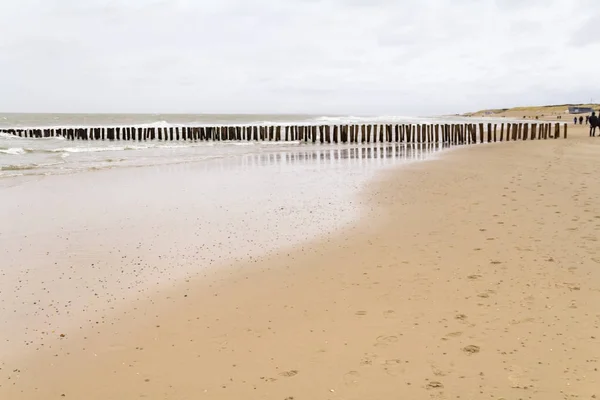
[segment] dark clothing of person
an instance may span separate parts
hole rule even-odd
[[[583,123],[583,117],[581,116],[580,115],[579,120],[580,125],[584,124]]]
[[[574,117],[574,123],[576,126],[577,122],[577,117]]]
[[[593,116],[589,117],[590,131],[590,135],[591,137],[595,137],[595,134],[596,128],[600,126],[600,122],[599,118],[595,115],[591,115]]]

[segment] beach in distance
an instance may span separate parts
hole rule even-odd
[[[420,124],[515,124],[560,123],[560,138],[544,140],[512,140],[461,145],[433,142],[313,143],[293,140],[161,141],[74,141],[59,137],[28,138],[2,133],[0,144],[0,400],[64,399],[108,400],[133,399],[191,400],[199,399],[352,400],[375,399],[593,399],[600,395],[600,254],[600,188],[597,183],[600,138],[589,136],[589,126],[574,125],[569,113],[522,109],[510,112],[435,117],[271,115],[0,114],[0,128],[90,127],[289,126]]]

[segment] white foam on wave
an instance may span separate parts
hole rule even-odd
[[[21,155],[26,153],[26,150],[22,148],[18,147],[16,148],[0,149],[0,153],[12,155]]]
[[[386,122],[390,123],[407,122],[414,122],[428,120],[431,118],[416,117],[402,116],[386,115],[381,116],[327,116],[319,117],[315,119],[318,123],[331,124],[360,123],[377,123]]]
[[[64,153],[62,152],[71,153],[76,153],[95,152],[118,151],[125,150],[125,147],[69,147],[65,148],[61,148],[48,150],[51,152],[56,153]]]

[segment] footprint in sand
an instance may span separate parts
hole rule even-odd
[[[388,375],[393,376],[398,376],[406,371],[405,370],[402,366],[403,365],[401,360],[399,359],[389,359],[384,362],[383,367],[384,370]]]
[[[442,383],[437,381],[432,381],[428,383],[427,384],[425,387],[427,390],[436,390],[443,389],[444,387]]]
[[[398,341],[398,337],[394,336],[380,336],[378,337],[377,337],[375,346],[378,347],[384,347],[397,342]]]
[[[462,351],[470,355],[479,353],[480,351],[480,346],[470,345],[463,348]]]
[[[481,278],[483,276],[476,274],[472,274],[474,275],[469,275],[468,278],[470,280],[477,280]]]
[[[279,374],[280,376],[287,377],[292,377],[298,374],[298,371],[296,370],[289,370],[291,371],[286,371]]]
[[[446,373],[436,366],[437,365],[432,364],[431,366],[433,374],[437,377],[442,377],[447,375],[447,373]]]
[[[350,371],[345,374],[344,373],[343,380],[345,385],[348,386],[356,386],[359,382],[360,376],[361,376],[359,372],[357,371]]]
[[[354,313],[356,314],[355,315],[359,316],[363,316],[367,315],[367,311],[358,311]]]

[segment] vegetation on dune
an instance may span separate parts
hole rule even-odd
[[[600,109],[600,104],[592,104],[588,103],[586,104],[565,104],[555,105],[533,106],[522,106],[510,108],[492,109],[480,110],[480,111],[465,113],[464,116],[472,116],[481,115],[498,114],[519,113],[523,112],[532,113],[563,113],[569,107],[575,106],[582,107],[590,107],[594,109]]]

